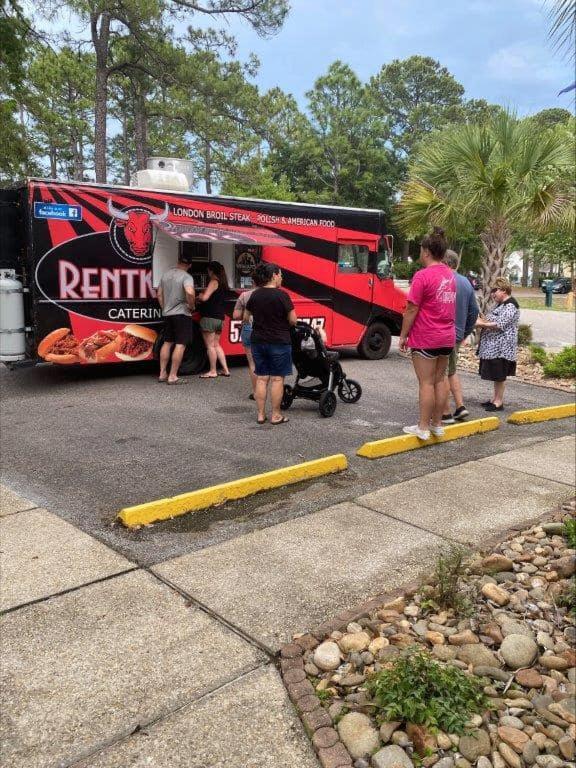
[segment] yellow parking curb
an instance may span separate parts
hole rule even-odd
[[[513,424],[521,424],[532,423],[569,417],[576,415],[576,402],[566,404],[514,412],[507,418],[507,422]]]
[[[496,417],[488,417],[482,419],[464,422],[458,424],[445,427],[445,434],[441,437],[432,437],[427,441],[421,441],[417,437],[405,434],[366,443],[357,450],[357,455],[371,459],[375,459],[454,440],[464,437],[497,429],[500,425],[500,420]]]
[[[228,501],[245,497],[262,491],[345,470],[348,465],[346,458],[342,453],[279,469],[175,496],[122,509],[117,516],[126,527],[134,527],[172,518],[190,512],[198,511]]]

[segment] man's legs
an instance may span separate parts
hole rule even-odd
[[[431,359],[423,357],[416,353],[412,353],[412,363],[418,379],[419,385],[419,428],[424,431],[429,431],[431,418],[433,414],[435,403],[435,387],[436,365],[436,358]]]
[[[258,422],[263,422],[266,417],[265,409],[268,383],[270,377],[257,375],[256,377],[255,394],[255,399],[257,407],[257,418]]]
[[[169,341],[165,341],[162,345],[160,352],[160,364],[159,381],[166,381],[168,377],[167,376],[167,369],[170,358],[170,354],[174,343]]]
[[[175,344],[172,356],[170,368],[170,372],[168,378],[168,382],[175,382],[178,378],[178,371],[180,367],[183,357],[185,349],[185,344]]]
[[[272,412],[271,413],[271,422],[277,422],[283,420],[283,415],[281,411],[281,406],[284,390],[284,377],[280,376],[271,376],[270,395]]]
[[[449,388],[455,403],[456,409],[464,407],[463,393],[460,379],[457,373],[452,376],[448,377],[449,384]]]

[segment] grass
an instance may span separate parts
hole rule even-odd
[[[517,297],[517,300],[521,309],[534,309],[551,311],[574,312],[574,308],[570,310],[566,306],[566,295],[561,295],[553,296],[553,303],[552,307],[546,307],[544,295],[541,297]]]

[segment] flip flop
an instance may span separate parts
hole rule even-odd
[[[202,374],[198,377],[201,379],[217,379],[218,377],[218,375],[213,376],[213,375]]]
[[[266,423],[269,420],[265,416],[263,420],[257,419],[257,423],[258,425],[262,425]]]
[[[163,379],[158,378],[157,381],[157,383],[162,383],[164,384],[168,382],[168,380],[167,378]]]
[[[289,422],[289,419],[285,417],[283,417],[279,420],[275,421],[272,421],[271,419],[270,424],[274,426],[277,425],[285,424]]]
[[[232,374],[228,373],[219,372],[217,375],[221,377],[230,377],[231,375]]]
[[[174,381],[168,381],[167,379],[166,383],[169,385],[183,385],[187,383],[188,382],[180,378]]]

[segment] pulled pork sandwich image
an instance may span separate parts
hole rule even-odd
[[[50,333],[39,343],[37,351],[39,356],[49,362],[60,364],[73,364],[79,362],[79,342],[69,328],[59,328]]]
[[[82,361],[88,363],[96,363],[103,362],[117,350],[119,345],[119,332],[114,330],[99,330],[82,341],[79,346],[78,352]]]
[[[130,361],[143,360],[147,358],[151,355],[154,343],[157,337],[157,333],[153,330],[144,326],[132,324],[126,326],[119,334],[119,345],[115,352],[117,358],[124,361]]]

